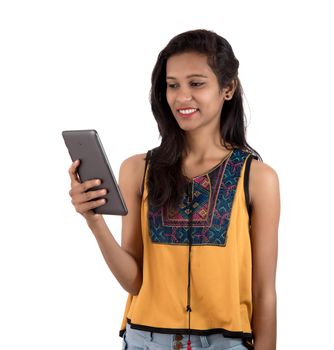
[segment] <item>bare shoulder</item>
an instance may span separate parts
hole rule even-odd
[[[277,172],[269,165],[256,159],[252,159],[250,166],[249,179],[249,186],[250,202],[253,203],[255,199],[261,200],[261,197],[272,194],[273,195],[279,193],[279,180]]]
[[[140,154],[136,154],[131,156],[127,158],[122,162],[121,167],[131,168],[134,169],[138,167],[142,167],[144,170],[146,153],[142,153]]]
[[[120,180],[122,177],[122,182],[126,183],[131,182],[135,188],[138,195],[140,195],[141,189],[142,179],[144,174],[146,153],[142,153],[140,154],[136,154],[129,157],[124,160],[121,164],[119,174]]]

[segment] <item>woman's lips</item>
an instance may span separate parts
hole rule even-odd
[[[177,111],[177,115],[180,117],[185,118],[189,118],[191,117],[198,112],[198,109],[190,108],[186,108],[184,109],[178,109]]]

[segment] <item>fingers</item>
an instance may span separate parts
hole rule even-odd
[[[89,190],[101,184],[101,180],[97,179],[88,180],[82,183],[80,181],[79,177],[77,173],[77,169],[80,163],[80,160],[75,160],[77,161],[73,162],[69,169],[69,173],[71,181],[71,188],[68,194],[72,197],[71,201],[76,211],[82,214],[88,214],[89,211],[106,203],[106,199],[98,198],[107,194],[107,189]]]
[[[107,194],[107,190],[105,189],[94,190],[89,190],[89,189],[98,185],[102,181],[94,179],[95,180],[89,180],[82,183],[73,183],[71,189],[69,193],[72,199],[71,201],[77,212],[79,212],[82,214],[87,211],[102,205],[107,201],[107,200],[99,198]]]
[[[76,192],[74,189],[72,192],[72,202],[74,204],[80,204],[86,202],[92,201],[92,200],[103,196],[108,192],[104,189],[100,190],[83,192]]]
[[[71,182],[72,183],[80,183],[77,172],[77,167],[78,167],[80,163],[80,159],[79,161],[78,159],[73,162],[68,171],[70,176]]]
[[[103,198],[104,199],[99,199],[94,201],[86,202],[76,205],[75,204],[75,209],[77,212],[82,214],[86,212],[102,205],[105,204],[106,200]]]

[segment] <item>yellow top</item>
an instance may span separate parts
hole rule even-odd
[[[129,293],[121,326],[120,337],[125,332],[126,322],[130,322],[132,328],[164,333],[188,333],[202,335],[222,332],[225,336],[252,339],[251,321],[252,315],[252,262],[249,215],[247,210],[244,186],[245,164],[250,152],[236,148],[222,161],[206,174],[198,176],[192,179],[191,195],[186,193],[178,211],[169,213],[164,209],[160,210],[152,207],[148,201],[146,181],[144,187],[141,209],[142,237],[144,250],[143,265],[143,281],[138,295],[134,296]],[[187,308],[188,303],[191,307],[190,318],[190,329]],[[188,299],[188,277],[190,282],[190,299]],[[191,263],[190,273],[188,276],[188,258]],[[188,219],[192,212],[192,220]]]

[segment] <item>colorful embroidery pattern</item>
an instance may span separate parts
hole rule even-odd
[[[225,246],[228,226],[235,193],[242,166],[249,152],[238,149],[234,149],[230,156],[208,173],[192,179],[192,202],[185,191],[183,199],[177,211],[169,212],[164,208],[154,208],[149,202],[148,209],[148,218],[150,238],[153,243],[184,245],[189,245],[188,232],[191,229],[192,245],[212,245]]]

